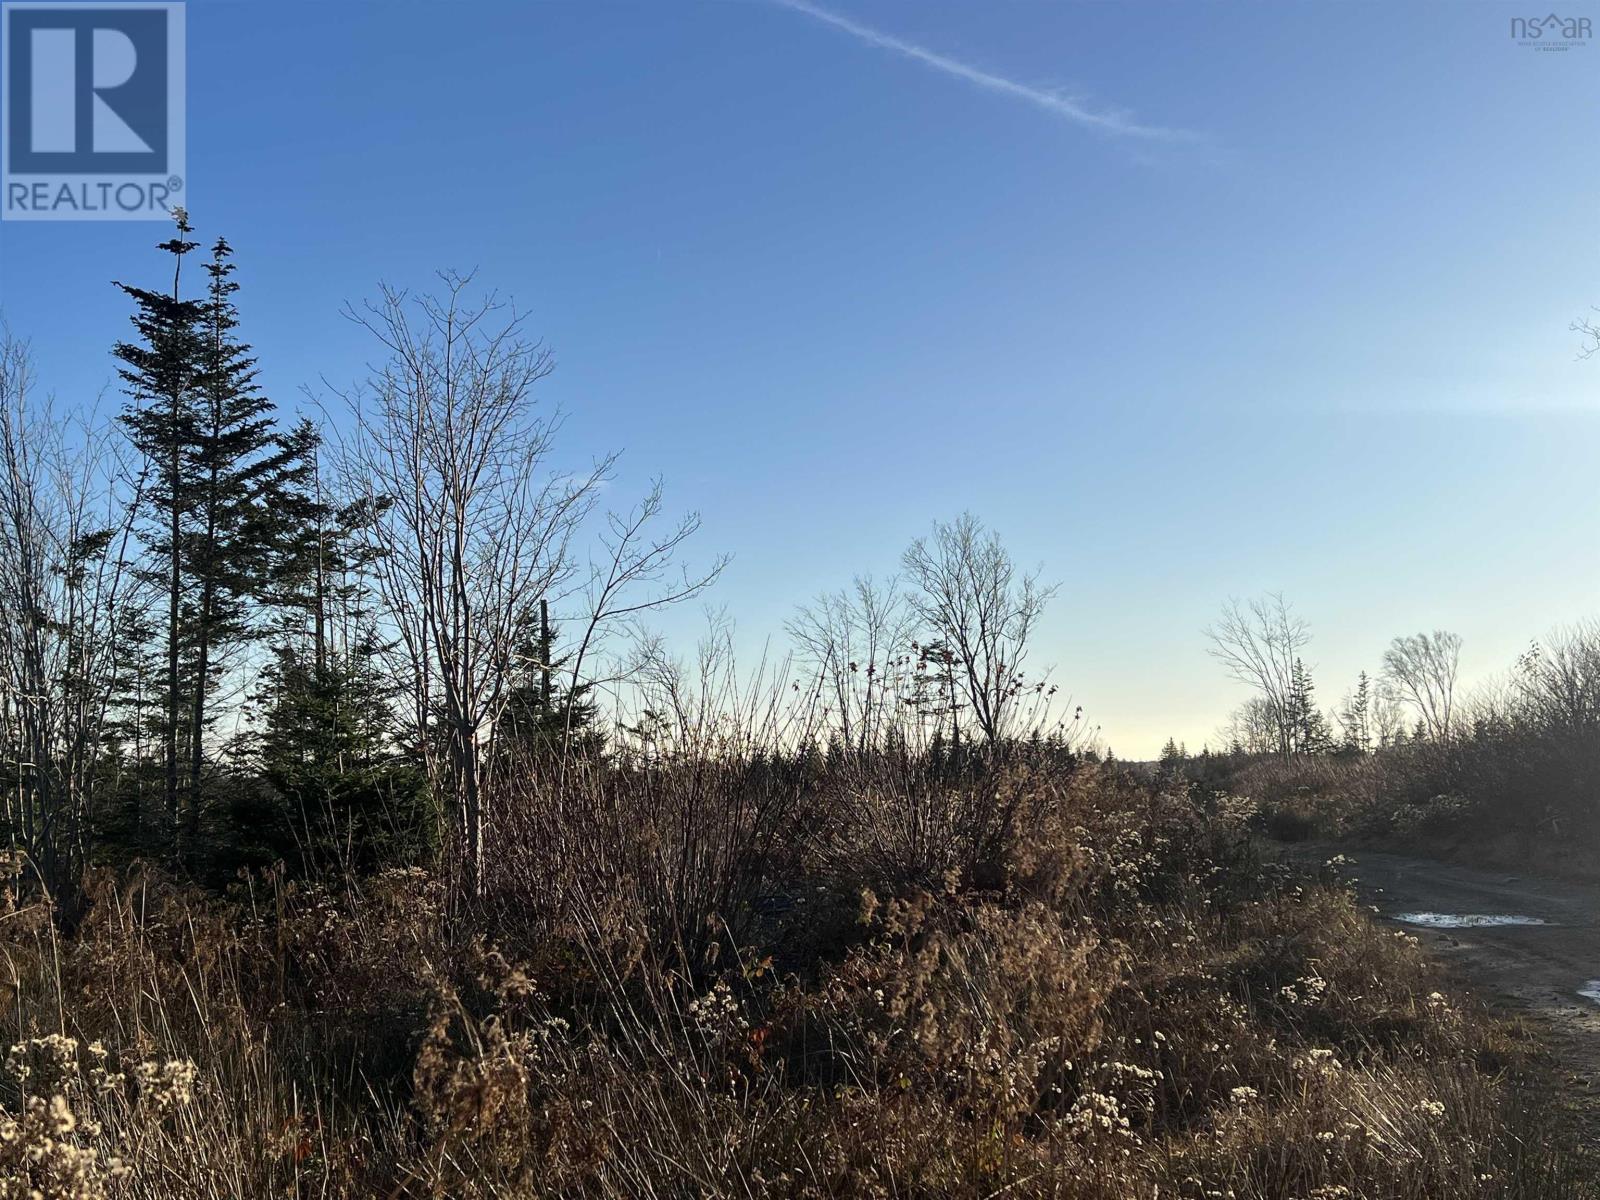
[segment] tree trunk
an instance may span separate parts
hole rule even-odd
[[[475,898],[480,892],[483,855],[483,822],[477,749],[471,728],[464,719],[452,720],[452,774],[460,827],[463,893]]]
[[[540,603],[540,699],[540,710],[545,720],[549,720],[552,695],[552,668],[551,664],[552,650],[547,599],[541,596]]]
[[[202,597],[197,626],[198,639],[196,669],[190,722],[189,773],[186,818],[188,836],[192,839],[198,835],[200,827],[201,783],[204,762],[203,741],[205,710],[209,665],[211,609],[214,603],[214,584],[208,578],[202,588]]]
[[[165,796],[168,818],[172,822],[175,852],[181,857],[182,848],[179,832],[178,793],[179,789],[178,730],[180,710],[179,667],[180,594],[181,584],[179,481],[179,452],[175,442],[170,457],[171,487],[169,533],[169,578],[166,681],[166,717],[164,733],[165,775]],[[176,418],[177,397],[175,393],[173,400],[174,415]]]

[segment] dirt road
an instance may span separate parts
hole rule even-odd
[[[1378,906],[1383,918],[1403,924],[1443,957],[1454,962],[1482,995],[1519,1010],[1564,1014],[1600,1039],[1600,1003],[1583,997],[1580,990],[1600,980],[1600,887],[1470,868],[1382,853],[1348,851],[1354,862],[1347,869],[1364,898]],[[1471,924],[1465,927],[1429,927],[1431,919],[1465,917],[1526,919],[1544,924]]]
[[[1572,1091],[1567,1098],[1589,1128],[1600,1128],[1600,886],[1497,871],[1484,871],[1428,860],[1343,848],[1352,862],[1343,868],[1366,901],[1378,907],[1383,918],[1407,929],[1453,968],[1481,999],[1508,1014],[1525,1018],[1545,1042]],[[1327,858],[1341,849],[1318,847],[1315,852]],[[1507,917],[1535,923],[1498,923]],[[1595,991],[1595,999],[1584,996],[1585,988]]]

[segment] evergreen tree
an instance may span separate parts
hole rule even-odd
[[[1343,731],[1345,748],[1353,753],[1365,754],[1371,751],[1371,698],[1369,677],[1363,670],[1359,675],[1355,690],[1351,693],[1339,715],[1339,722]]]
[[[150,800],[158,795],[162,774],[165,716],[161,644],[148,613],[130,605],[114,649],[114,681],[106,729],[109,753],[115,776],[114,803],[110,811],[100,813],[99,824],[100,841],[130,857],[151,852],[147,841]]]
[[[164,611],[162,696],[155,730],[161,741],[166,817],[175,830],[178,822],[180,728],[184,709],[182,666],[184,608],[187,595],[186,531],[197,491],[191,452],[200,427],[198,390],[205,365],[204,304],[181,296],[183,261],[198,244],[186,236],[193,231],[182,208],[175,210],[176,235],[157,246],[173,259],[173,280],[170,292],[140,288],[118,282],[117,286],[134,301],[138,341],[118,343],[113,352],[122,364],[118,372],[131,401],[120,418],[134,447],[144,456],[147,466],[140,502],[147,515],[142,533],[153,561],[140,575],[161,592]]]
[[[205,370],[202,379],[198,435],[192,450],[198,490],[189,565],[197,588],[192,632],[193,654],[189,740],[189,835],[198,833],[205,734],[214,717],[208,703],[216,665],[227,650],[251,636],[252,603],[267,590],[276,544],[285,533],[284,504],[306,473],[304,435],[284,437],[277,430],[274,405],[258,390],[256,362],[246,344],[239,342],[231,246],[219,237],[207,267],[209,283],[202,326],[206,341]]]
[[[282,528],[284,497],[302,475],[303,444],[276,431],[273,404],[259,392],[250,348],[238,340],[231,248],[219,238],[207,265],[208,285],[203,297],[181,298],[183,259],[197,247],[185,212],[176,210],[177,235],[159,246],[174,259],[174,281],[170,293],[117,284],[134,302],[137,339],[114,348],[130,403],[121,417],[125,430],[146,462],[141,535],[151,560],[142,577],[158,588],[166,621],[159,637],[164,658],[159,719],[166,813],[180,857],[199,833],[206,734],[215,720],[214,687],[227,654],[253,635],[253,604],[265,587]]]
[[[321,436],[309,421],[302,420],[285,438],[303,469],[279,488],[273,507],[277,525],[273,542],[274,555],[264,599],[277,616],[274,635],[278,649],[291,646],[321,669],[339,655],[350,655],[359,642],[377,654],[387,648],[378,644],[372,621],[374,608],[367,573],[374,557],[362,534],[378,511],[366,499],[343,504],[337,501],[320,468]]]
[[[427,861],[437,851],[438,814],[422,770],[394,750],[393,688],[378,671],[376,647],[358,642],[347,653],[329,648],[319,663],[300,646],[283,645],[263,675],[261,731],[253,754],[263,787],[234,789],[227,806],[228,836],[219,850],[218,873],[225,876],[240,866],[282,861],[313,871],[330,868],[363,871],[391,865],[412,865]]]
[[[1307,754],[1324,753],[1329,747],[1331,740],[1326,719],[1316,704],[1312,677],[1302,660],[1297,658],[1293,666],[1287,704],[1286,721],[1292,753]]]
[[[397,750],[393,703],[396,691],[377,666],[388,649],[379,635],[366,571],[372,560],[361,535],[374,512],[367,501],[341,504],[319,468],[321,437],[304,419],[280,440],[276,461],[268,460],[257,549],[264,556],[251,573],[272,655],[253,698],[261,723],[251,751],[260,786],[234,789],[226,809],[228,840],[219,849],[218,869],[281,861],[315,870],[333,866],[358,869],[423,861],[436,850],[438,815],[419,767]]]

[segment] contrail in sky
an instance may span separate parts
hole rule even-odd
[[[773,0],[778,4],[838,29],[867,44],[893,52],[984,89],[1023,100],[1057,116],[1103,133],[1126,137],[1163,140],[1187,140],[1195,136],[1185,131],[1142,125],[1119,113],[1095,111],[1074,100],[985,71],[885,33],[869,28],[805,0]]]

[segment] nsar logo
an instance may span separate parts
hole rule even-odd
[[[1549,51],[1563,51],[1585,45],[1592,32],[1590,17],[1563,17],[1553,12],[1542,17],[1519,17],[1511,19],[1510,36],[1522,46]]]
[[[184,5],[180,2],[103,5],[33,2],[4,3],[0,55],[5,77],[0,102],[0,215],[7,219],[164,219],[177,202],[185,179],[184,71]]]

